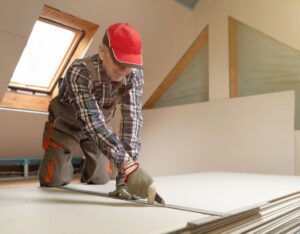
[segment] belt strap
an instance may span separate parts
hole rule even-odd
[[[91,60],[91,57],[86,57],[88,58],[83,58],[82,60],[91,74],[92,78],[94,81],[98,81],[101,82],[100,77],[99,77],[95,68]]]

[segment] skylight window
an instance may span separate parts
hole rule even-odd
[[[44,5],[41,10],[41,13],[34,25],[29,38],[13,74],[7,90],[0,103],[0,107],[5,108],[10,108],[43,111],[47,111],[50,100],[54,98],[58,92],[58,86],[56,85],[60,78],[63,77],[68,67],[74,60],[82,57],[86,51],[94,35],[98,28],[98,25],[70,14],[64,12],[47,5]]]
[[[41,90],[50,91],[52,83],[58,68],[62,62],[73,41],[76,37],[76,33],[69,29],[51,24],[38,20],[34,26],[31,34],[11,80],[11,85],[23,86],[29,88],[36,88]]]
[[[70,30],[47,23],[38,20],[35,24],[27,44],[16,68],[11,81],[12,82],[27,86],[35,86],[49,89],[51,83],[56,71],[63,59],[71,44],[74,39],[76,34]]]

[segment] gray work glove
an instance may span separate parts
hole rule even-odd
[[[144,170],[140,168],[138,163],[130,161],[124,164],[121,172],[117,178],[117,189],[109,194],[111,196],[116,196],[121,197],[125,199],[130,200],[141,198],[148,198],[148,203],[153,204],[155,199],[156,193],[156,189],[154,185],[152,177]],[[125,179],[123,183],[123,179]]]
[[[114,197],[115,197],[127,200],[138,200],[139,198],[139,197],[133,194],[128,193],[128,192],[125,187],[121,188],[118,188],[115,190],[111,192],[109,192],[109,196]]]
[[[149,190],[148,192],[149,187],[153,184],[153,180],[151,176],[144,170],[142,168],[138,167],[137,169],[127,176],[126,180],[126,184],[128,192],[132,194],[134,194],[142,198],[148,198],[148,196]]]
[[[131,194],[137,195],[138,196],[142,198],[147,198],[149,204],[154,204],[156,195],[156,188],[153,181],[152,177],[144,170],[142,168],[138,167],[137,169],[132,172],[127,176],[126,181],[127,191]]]
[[[116,178],[116,190],[113,191],[108,194],[109,196],[114,197],[115,197],[127,200],[138,200],[139,198],[139,197],[133,194],[131,194],[126,190],[125,179],[125,175],[119,173],[117,177]]]

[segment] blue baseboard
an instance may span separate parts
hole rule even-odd
[[[0,166],[11,166],[28,165],[39,165],[42,160],[42,158],[40,157],[32,157],[16,158],[12,157],[8,158],[1,158],[0,156]],[[75,165],[79,165],[80,163],[81,158],[79,157],[73,157],[72,160],[72,164]]]
[[[26,157],[22,158],[12,157],[6,158],[2,157],[2,159],[0,156],[0,167],[4,167],[21,166],[23,167],[23,175],[25,178],[29,176],[30,166],[39,166],[43,158],[41,157]],[[74,157],[73,156],[72,161],[73,166],[79,166],[81,161],[81,157]]]

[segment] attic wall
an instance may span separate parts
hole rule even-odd
[[[47,114],[36,113],[11,110],[6,110],[0,109],[0,114],[1,118],[0,127],[2,135],[1,134],[0,149],[0,157],[40,157],[43,155],[42,144],[42,140],[43,128],[44,124],[47,119]],[[28,124],[32,124],[29,127]]]
[[[228,44],[228,15],[236,19],[293,48],[300,50],[300,33],[299,29],[300,15],[299,13],[300,5],[300,0],[200,0],[193,12],[196,22],[196,30],[198,34],[209,23],[209,68],[210,100],[215,99],[229,98],[229,72],[228,67],[229,63]]]
[[[259,95],[191,104],[173,107],[149,109],[144,111],[145,124],[142,136],[142,143],[141,164],[152,174],[157,176],[192,173],[203,171],[227,171],[236,172],[278,174],[293,175],[295,167],[294,146],[295,148],[294,133],[294,90],[284,92]]]
[[[299,27],[300,17],[299,13],[300,5],[300,0],[201,0],[193,12],[196,20],[196,31],[199,32],[209,23],[209,83],[209,94],[210,100],[219,99],[224,99],[229,98],[229,73],[228,66],[229,62],[228,39],[228,24],[227,17],[230,16],[255,29],[294,49],[300,50],[300,34]],[[296,156],[295,173],[300,176],[300,152],[299,147],[300,143],[300,131],[295,131],[296,141]]]

